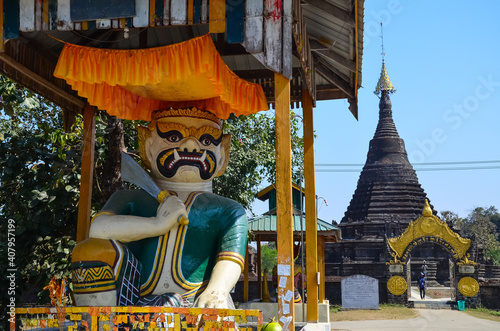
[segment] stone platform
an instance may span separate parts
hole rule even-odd
[[[451,298],[440,298],[434,299],[427,296],[423,299],[420,299],[420,295],[418,289],[412,287],[412,297],[408,301],[408,305],[413,308],[418,309],[445,309],[449,310],[453,309],[457,309],[457,305],[456,301],[452,301]],[[431,291],[433,289],[428,287],[427,291]]]

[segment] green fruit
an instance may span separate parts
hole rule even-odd
[[[264,325],[262,329],[262,331],[282,331],[282,326],[277,322],[276,322],[274,317],[273,316],[272,320]]]

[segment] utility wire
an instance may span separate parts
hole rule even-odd
[[[469,167],[454,167],[432,168],[419,168],[413,169],[416,171],[447,171],[468,170],[481,170],[496,169],[500,169],[500,164],[499,166]],[[337,172],[341,173],[352,172],[360,172],[359,168],[355,169],[316,169],[315,172],[333,173]]]
[[[500,160],[489,160],[485,161],[459,161],[443,162],[439,162],[417,163],[413,163],[411,164],[417,166],[438,165],[460,165],[465,164],[483,164],[500,163]],[[349,164],[350,163],[342,164],[327,163],[325,164],[315,164],[316,167],[326,167],[347,166],[363,166],[366,164],[353,164],[355,163]]]

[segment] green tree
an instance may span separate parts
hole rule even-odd
[[[260,113],[253,115],[236,117],[232,115],[224,124],[224,133],[232,135],[230,161],[225,173],[214,180],[214,192],[223,196],[231,198],[242,204],[247,210],[251,210],[251,204],[255,198],[255,194],[261,189],[263,183],[273,183],[275,179],[275,130],[274,117],[270,114]],[[298,180],[298,172],[303,163],[303,141],[302,136],[299,132],[299,122],[297,118],[292,116],[291,126],[292,150],[292,168],[295,180]]]
[[[261,246],[261,264],[262,270],[263,270],[267,269],[270,274],[277,263],[277,252],[276,248],[272,248],[269,244],[265,244]]]
[[[500,266],[500,244],[498,240],[498,226],[494,223],[499,221],[500,215],[495,207],[491,206],[487,208],[477,207],[465,218],[459,219],[456,223],[460,231],[462,236],[475,240],[477,244],[484,249],[485,256],[495,264]]]
[[[59,109],[49,102],[35,95],[4,77],[0,77],[0,92],[2,113],[0,119],[0,248],[1,259],[0,268],[2,288],[7,288],[6,269],[17,269],[15,296],[18,304],[38,301],[37,294],[53,275],[66,275],[68,254],[74,244],[73,239],[75,230],[76,206],[78,200],[80,149],[81,140],[78,128],[73,132],[67,134],[62,130],[63,124]],[[8,223],[14,224],[15,241],[13,247],[7,247]],[[15,253],[15,259],[7,259],[9,249]],[[1,293],[2,303],[7,297],[7,291]],[[40,261],[39,265],[33,265],[33,261]],[[1,304],[2,310],[6,306]]]

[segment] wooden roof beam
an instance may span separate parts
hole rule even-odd
[[[337,88],[332,88],[331,85],[321,85],[316,87],[316,99],[319,100],[331,100],[342,99],[349,98],[347,94],[341,90]]]
[[[326,66],[320,61],[319,60],[316,64],[315,69],[316,67],[316,72],[319,74],[329,82],[335,85],[336,86],[350,97],[354,99],[354,92],[349,83],[336,74],[334,73]]]
[[[27,76],[36,82],[40,84],[52,92],[61,97],[74,104],[82,109],[86,106],[85,102],[74,96],[62,90],[49,81],[32,71],[28,68],[16,61],[4,52],[0,52],[0,61],[2,61],[16,70],[22,74]]]
[[[311,51],[334,62],[352,72],[356,72],[356,62],[346,58],[338,54],[330,48],[313,39],[310,39],[310,43]]]
[[[306,3],[311,5],[338,19],[346,23],[348,26],[353,27],[355,26],[355,21],[354,14],[344,10],[340,8],[329,2],[322,0],[304,0]]]
[[[313,56],[315,59],[316,63],[321,63],[333,73],[337,75],[337,76],[350,84],[351,80],[349,74],[349,76],[340,71],[336,64],[332,64],[327,58],[313,54]]]
[[[44,57],[50,61],[51,62],[57,63],[58,58],[59,54],[54,52],[51,48],[47,48],[38,40],[39,39],[26,37],[24,33],[23,32],[19,32],[19,36],[18,36],[17,40],[21,42],[31,49],[30,50],[38,54],[39,56]]]

